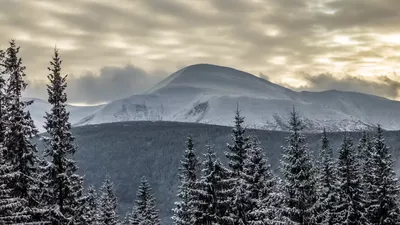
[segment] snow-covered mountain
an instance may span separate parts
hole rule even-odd
[[[198,64],[181,69],[168,77],[145,93],[114,101],[98,108],[79,110],[77,114],[94,111],[74,124],[81,125],[130,121],[169,121],[192,122],[223,125],[231,125],[237,103],[246,119],[247,127],[280,130],[284,130],[286,118],[294,105],[304,118],[306,118],[309,131],[319,131],[323,128],[333,131],[354,130],[364,129],[380,123],[385,129],[392,130],[400,129],[400,102],[390,100],[375,96],[351,92],[334,91],[314,92],[296,92],[247,73],[230,68],[206,64]]]

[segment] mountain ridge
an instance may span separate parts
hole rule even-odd
[[[73,121],[73,125],[79,126],[104,123],[130,121],[163,121],[192,122],[221,125],[229,125],[237,104],[247,118],[251,127],[260,129],[277,130],[284,130],[281,122],[294,106],[303,114],[311,131],[319,131],[324,128],[333,131],[351,131],[369,129],[379,123],[387,130],[400,130],[400,122],[395,119],[400,117],[400,102],[368,94],[330,90],[319,92],[311,92],[307,91],[297,92],[245,72],[231,68],[209,64],[196,64],[181,69],[172,74],[142,94],[129,96],[89,110],[81,108],[76,115],[83,115],[80,119]],[[81,111],[88,112],[85,116]]]

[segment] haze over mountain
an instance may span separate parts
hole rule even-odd
[[[49,112],[51,108],[51,105],[46,101],[41,99],[35,98],[24,98],[25,101],[28,101],[33,100],[33,104],[27,107],[27,110],[29,110],[31,114],[31,116],[34,121],[35,125],[39,130],[40,132],[44,132],[45,131],[43,127],[45,120],[44,115],[45,117],[45,112]],[[71,123],[73,124],[77,122],[89,114],[94,112],[101,107],[101,105],[95,106],[80,106],[68,105],[67,108],[70,113],[70,117],[69,118]]]
[[[379,123],[387,130],[400,130],[400,102],[390,100],[380,97],[352,92],[345,92],[332,90],[320,92],[296,92],[255,76],[251,74],[230,68],[207,64],[196,64],[177,71],[143,94],[135,95],[100,106],[90,107],[71,107],[71,120],[76,126],[127,121],[167,121],[190,122],[223,125],[230,125],[234,114],[234,110],[238,104],[250,127],[274,130],[285,130],[284,120],[293,106],[307,119],[307,126],[309,131],[319,131],[324,128],[333,131],[356,130],[367,129]],[[34,115],[44,114],[44,110],[47,106],[39,107],[35,104],[43,104],[40,100],[30,107]],[[40,116],[34,116],[37,126],[41,127],[44,120],[39,120]]]

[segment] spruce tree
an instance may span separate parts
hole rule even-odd
[[[130,217],[130,225],[139,225],[140,221],[142,221],[142,220],[139,215],[138,212],[136,205],[132,210]]]
[[[250,203],[249,218],[249,224],[255,225],[260,224],[275,224],[279,222],[278,215],[280,210],[273,205],[277,201],[278,181],[274,174],[273,174],[261,147],[259,141],[254,137],[250,144],[250,148],[247,155],[244,165],[245,188],[246,197]]]
[[[21,212],[20,207],[23,206],[23,199],[16,198],[11,196],[12,189],[7,186],[8,176],[12,176],[11,172],[12,172],[13,167],[6,162],[3,154],[4,150],[0,142],[0,224],[10,224],[23,221],[26,221],[31,218],[27,215],[24,215],[24,213],[19,213]]]
[[[155,198],[153,195],[152,190],[146,178],[144,176],[141,180],[141,183],[138,189],[137,196],[136,205],[137,213],[139,220],[139,225],[159,225],[160,223],[158,212],[155,205]]]
[[[131,225],[131,221],[130,223],[131,217],[131,212],[130,212],[126,213],[126,214],[121,224],[124,225]]]
[[[40,221],[41,215],[39,200],[38,177],[37,162],[38,162],[36,145],[31,142],[31,138],[35,136],[38,132],[33,123],[30,113],[25,111],[26,107],[32,103],[32,101],[25,102],[21,100],[21,96],[27,85],[24,80],[25,74],[25,68],[22,64],[22,60],[18,57],[19,51],[19,47],[17,47],[13,39],[5,53],[3,64],[4,69],[3,73],[9,76],[7,83],[8,83],[5,94],[6,96],[4,103],[6,107],[4,113],[6,129],[4,136],[4,145],[5,149],[4,156],[7,163],[12,166],[10,174],[7,177],[7,185],[10,191],[10,195],[14,198],[24,200],[20,202],[20,207],[15,207],[13,213],[16,215],[22,215],[18,218],[15,218],[15,223],[20,222],[25,222]],[[27,216],[22,216],[23,213]]]
[[[346,133],[339,151],[338,173],[339,185],[338,187],[340,191],[339,194],[339,201],[337,207],[337,211],[336,215],[339,224],[348,225],[361,225],[368,224],[366,217],[366,210],[364,207],[364,202],[365,196],[363,195],[362,182],[359,163],[356,158],[356,154],[354,146],[353,141]]]
[[[184,153],[183,158],[181,161],[180,173],[179,176],[181,182],[177,195],[180,200],[174,204],[177,206],[173,210],[174,214],[172,218],[176,225],[192,225],[194,213],[193,203],[194,197],[194,191],[196,188],[197,177],[198,163],[197,158],[194,151],[194,147],[193,140],[190,134],[186,143],[187,147]]]
[[[8,186],[8,182],[10,182],[10,178],[13,177],[13,167],[5,158],[4,154],[6,154],[5,142],[4,141],[6,130],[6,108],[6,83],[3,77],[6,73],[5,74],[4,59],[4,51],[0,49],[0,224],[9,224],[15,222],[22,221],[26,221],[29,219],[29,215],[24,215],[24,213],[15,213],[21,211],[20,207],[24,205],[24,199],[16,198],[11,196],[12,189]],[[22,220],[17,220],[21,217]]]
[[[248,152],[247,157],[244,163],[244,174],[245,182],[246,196],[249,200],[252,208],[256,207],[257,203],[261,200],[268,198],[275,188],[276,183],[276,179],[271,170],[271,166],[269,165],[266,157],[263,153],[263,149],[261,148],[260,143],[257,138],[253,138],[250,145],[251,146]]]
[[[246,130],[243,126],[244,121],[244,117],[241,116],[239,108],[237,108],[235,112],[235,116],[234,121],[235,124],[232,130],[232,134],[233,144],[229,144],[227,145],[230,151],[225,153],[228,160],[229,160],[228,164],[233,173],[233,176],[237,178],[240,177],[242,172],[243,172],[244,162],[246,158],[247,152],[250,146],[249,143],[249,138],[245,134]]]
[[[336,213],[336,207],[338,203],[339,198],[338,189],[338,181],[337,174],[336,161],[334,158],[333,150],[331,146],[325,128],[321,140],[321,153],[320,151],[321,162],[319,163],[318,186],[318,197],[316,209],[318,214],[317,217],[317,223],[325,225],[332,225],[337,224]]]
[[[66,77],[61,75],[61,65],[62,61],[59,56],[58,50],[55,48],[53,58],[48,69],[50,73],[48,77],[50,83],[47,87],[48,95],[48,101],[52,107],[49,112],[46,112],[45,119],[46,119],[44,127],[50,137],[44,139],[46,144],[46,148],[44,154],[45,157],[49,158],[50,162],[42,168],[42,178],[46,184],[46,189],[45,198],[46,204],[50,213],[49,219],[55,224],[63,223],[68,221],[73,222],[79,220],[80,214],[83,211],[82,178],[76,174],[77,170],[76,162],[72,158],[76,151],[76,147],[74,144],[74,138],[70,131],[71,127],[69,120],[69,113],[66,108],[67,97],[65,90],[67,86]]]
[[[6,76],[6,72],[4,64],[5,55],[4,51],[0,49],[0,142],[3,146],[4,148],[4,142],[6,127],[6,111],[7,107],[6,106],[6,81],[4,77],[5,74]]]
[[[366,216],[369,221],[373,221],[373,212],[370,210],[373,210],[373,207],[371,207],[372,202],[371,201],[374,197],[375,192],[374,181],[374,176],[371,172],[374,165],[373,160],[375,153],[375,149],[373,146],[371,139],[369,135],[366,131],[362,131],[362,136],[357,147],[358,152],[356,158],[359,162],[360,169],[361,175],[362,187],[364,194],[364,207],[366,210]]]
[[[193,213],[194,219],[193,224],[211,225],[217,223],[216,216],[216,203],[215,201],[218,196],[215,195],[216,183],[215,179],[214,172],[216,157],[215,153],[213,150],[213,146],[207,144],[207,152],[204,156],[204,160],[202,163],[201,176],[196,185],[197,188],[194,191],[194,195],[195,197],[192,202],[193,203],[194,215]]]
[[[223,225],[232,223],[233,221],[230,214],[230,201],[233,195],[234,189],[232,189],[233,184],[230,175],[230,171],[223,167],[217,158],[213,149],[213,146],[207,144],[207,152],[204,156],[204,160],[202,164],[202,171],[200,181],[199,179],[195,193],[196,198],[194,201],[195,217],[194,224],[208,225],[219,224]]]
[[[97,211],[98,219],[98,224],[101,225],[117,225],[118,223],[118,216],[116,211],[117,205],[117,200],[114,189],[114,184],[113,184],[108,176],[107,175],[100,189],[100,193],[98,205],[98,213]]]
[[[378,125],[373,144],[376,153],[373,156],[373,163],[372,172],[374,180],[373,187],[374,192],[371,196],[371,205],[370,212],[372,213],[371,220],[371,224],[388,225],[400,224],[400,209],[397,201],[399,197],[399,188],[396,174],[393,167],[394,161],[389,151],[389,147],[385,144],[385,139],[383,134],[383,130],[380,125]]]
[[[268,198],[261,199],[256,208],[253,209],[250,213],[250,217],[249,224],[254,225],[283,225],[290,224],[290,220],[287,219],[284,215],[285,210],[284,201],[285,200],[282,182],[279,178],[276,178],[276,184],[272,192],[270,193]]]
[[[127,213],[122,224],[125,225],[139,225],[140,221],[143,221],[139,217],[136,204],[135,204],[132,210],[132,211]]]
[[[316,198],[316,179],[315,170],[304,135],[300,132],[304,129],[304,125],[297,112],[293,109],[289,122],[290,135],[286,138],[287,146],[283,148],[284,152],[283,156],[282,167],[283,182],[285,210],[284,214],[288,221],[288,224],[293,224],[306,225],[315,224],[314,214]]]
[[[249,138],[245,134],[246,130],[243,126],[244,121],[244,117],[241,116],[239,108],[237,107],[235,114],[234,122],[235,124],[232,130],[232,135],[233,143],[227,145],[230,151],[225,153],[228,160],[228,165],[231,170],[231,177],[236,181],[233,183],[234,191],[234,195],[232,201],[232,213],[235,218],[234,224],[249,224],[247,223],[249,213],[251,210],[251,205],[250,200],[246,198],[246,189],[245,191],[246,181],[243,173],[244,167],[244,163],[246,159],[250,146],[249,142]]]
[[[217,223],[215,224],[226,225],[230,225],[234,224],[237,220],[236,216],[232,212],[232,199],[235,193],[235,187],[234,189],[235,180],[231,178],[231,171],[224,167],[222,163],[217,159],[214,166],[214,171],[212,176],[215,177],[215,183],[214,187],[215,195],[215,207],[216,211],[215,216]]]
[[[84,208],[82,214],[81,224],[89,225],[93,225],[97,224],[97,207],[98,209],[97,203],[98,201],[96,192],[93,186],[89,186],[89,188],[87,190],[87,195],[86,193]]]
[[[6,150],[4,141],[6,129],[6,97],[5,92],[6,84],[3,75],[5,75],[5,69],[3,65],[4,55],[4,51],[0,49],[0,224],[8,224],[14,222],[20,215],[14,212],[20,211],[18,208],[23,204],[22,199],[15,198],[11,196],[12,189],[7,186],[10,176],[13,176],[12,171],[13,167],[9,163],[4,157],[4,154],[6,154]],[[29,219],[29,217],[25,217],[24,220]]]

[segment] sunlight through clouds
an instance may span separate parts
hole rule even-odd
[[[172,73],[184,66],[199,63],[213,63],[238,69],[255,74],[275,74],[274,82],[296,89],[300,80],[307,81],[307,76],[323,73],[333,73],[333,78],[345,74],[362,78],[391,74],[400,68],[400,34],[395,30],[400,30],[400,15],[397,10],[400,6],[400,1],[395,0],[373,1],[347,0],[319,0],[297,1],[265,0],[237,0],[227,1],[213,0],[195,1],[173,0],[121,0],[117,3],[104,0],[87,0],[53,1],[49,0],[27,1],[3,1],[0,10],[0,47],[5,46],[10,39],[15,38],[21,46],[23,59],[27,67],[28,80],[46,81],[47,68],[54,46],[59,47],[63,58],[63,70],[78,77],[89,71],[96,72],[107,66],[124,67],[129,63],[147,71],[157,70]],[[392,92],[383,96],[396,99]],[[371,90],[371,94],[381,94]],[[400,81],[399,77],[392,78]]]
[[[386,43],[400,45],[400,34],[391,34],[389,35],[381,35],[379,39],[383,42]]]

